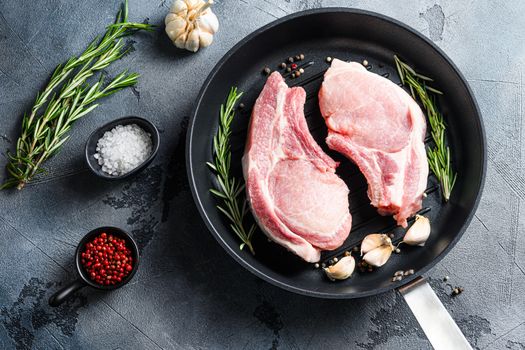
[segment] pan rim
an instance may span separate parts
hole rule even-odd
[[[479,204],[485,183],[487,162],[486,145],[486,136],[481,113],[475,97],[466,79],[450,58],[434,43],[428,38],[409,26],[395,19],[375,12],[359,9],[340,7],[327,7],[325,8],[311,9],[291,14],[269,23],[254,31],[242,39],[229,50],[217,63],[211,71],[201,87],[190,117],[186,138],[186,169],[192,195],[198,210],[209,231],[226,251],[243,267],[260,278],[276,286],[291,292],[307,296],[328,299],[351,299],[377,295],[404,286],[416,278],[426,273],[445,257],[461,238],[470,224]],[[414,35],[431,47],[438,55],[442,57],[455,73],[464,87],[470,98],[469,102],[477,115],[476,129],[480,137],[482,151],[480,155],[481,169],[481,176],[477,185],[478,191],[473,206],[459,231],[444,250],[429,263],[412,275],[405,278],[401,281],[393,283],[386,287],[377,288],[369,291],[346,293],[331,293],[302,288],[274,278],[253,266],[241,256],[241,251],[232,249],[223,238],[209,218],[204,207],[198,192],[193,169],[192,154],[192,143],[196,116],[210,84],[223,65],[245,44],[266,31],[285,22],[304,16],[329,13],[341,13],[341,12],[374,17],[400,27]]]

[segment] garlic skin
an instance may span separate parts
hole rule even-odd
[[[419,246],[424,246],[426,242],[429,237],[431,230],[430,220],[425,217],[420,215],[416,215],[415,221],[411,227],[407,231],[403,239],[403,243],[414,246],[418,245]]]
[[[169,12],[165,18],[166,32],[169,37],[176,47],[190,51],[195,52],[201,48],[209,46],[213,41],[214,34],[218,31],[219,25],[218,19],[209,6],[213,4],[212,0],[205,1],[201,0],[175,0]]]
[[[349,278],[352,274],[355,268],[355,259],[350,255],[342,258],[335,264],[323,269],[325,272],[328,278],[333,281],[338,280],[343,280]]]
[[[391,245],[383,245],[370,251],[363,256],[363,260],[368,264],[375,267],[380,267],[384,265],[389,259],[391,255],[393,250],[393,246]]]
[[[364,254],[363,259],[366,263],[370,265],[375,267],[379,267],[385,264],[391,256],[392,252],[395,248],[392,244],[391,239],[385,234],[368,234],[363,240],[361,247],[361,254]]]
[[[365,254],[372,250],[381,246],[390,244],[391,246],[391,241],[389,237],[385,234],[381,234],[375,233],[374,234],[370,234],[366,236],[363,240],[361,244],[361,255]]]

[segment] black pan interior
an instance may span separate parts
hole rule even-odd
[[[201,90],[188,132],[187,159],[188,173],[194,197],[205,222],[218,241],[239,263],[265,280],[289,290],[307,295],[330,298],[350,298],[376,294],[400,286],[428,270],[452,248],[467,226],[477,205],[482,187],[485,169],[485,143],[482,122],[473,96],[465,80],[449,59],[427,39],[399,22],[370,12],[338,8],[314,10],[291,15],[262,28],[241,41],[217,64]],[[392,56],[397,54],[425,75],[435,78],[434,86],[445,93],[438,103],[448,125],[448,136],[452,151],[453,162],[459,176],[450,201],[443,205],[435,178],[430,176],[423,211],[432,221],[432,234],[425,247],[403,247],[401,254],[393,256],[385,266],[371,273],[357,273],[346,281],[330,282],[323,273],[267,239],[261,232],[257,232],[253,241],[257,255],[253,256],[246,250],[240,252],[238,239],[228,227],[228,223],[216,208],[216,201],[209,192],[209,188],[214,186],[214,177],[204,164],[212,159],[212,140],[218,128],[218,112],[231,86],[237,86],[244,94],[242,100],[246,108],[238,111],[233,127],[232,144],[232,163],[235,177],[242,178],[241,161],[251,109],[266,79],[261,72],[265,66],[278,71],[278,66],[285,58],[302,53],[306,56],[300,64],[310,64],[300,78],[287,78],[287,84],[303,86],[307,93],[305,113],[311,132],[326,152],[342,163],[337,172],[350,187],[350,205],[353,218],[353,228],[345,244],[338,251],[324,253],[322,261],[326,262],[358,244],[366,234],[377,232],[394,232],[396,242],[401,239],[404,231],[396,227],[391,217],[380,217],[369,204],[366,182],[354,164],[327,148],[324,141],[327,131],[318,109],[317,96],[323,73],[328,67],[326,56],[361,62],[366,59],[372,71],[399,83]],[[398,282],[391,282],[394,271],[414,269],[416,273]]]

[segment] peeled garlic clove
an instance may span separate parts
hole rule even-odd
[[[338,280],[343,280],[349,278],[352,274],[355,268],[355,259],[351,256],[346,256],[341,258],[337,263],[326,268],[324,270],[328,278],[333,281]]]
[[[383,245],[374,249],[370,251],[363,256],[363,259],[366,263],[375,267],[381,267],[387,262],[391,255],[393,250],[393,246],[391,245]]]
[[[379,234],[375,233],[377,234],[370,234],[366,236],[363,240],[361,244],[361,255],[368,253],[370,251],[383,245],[391,245],[391,241],[389,237],[385,234]]]
[[[416,245],[423,246],[427,240],[431,232],[431,228],[429,219],[425,217],[420,215],[416,215],[416,219],[413,225],[409,228],[404,237],[403,242],[407,244],[412,246]]]
[[[200,38],[199,40],[199,38],[200,30],[197,28],[190,32],[186,41],[186,43],[185,48],[190,51],[195,52],[199,49]]]

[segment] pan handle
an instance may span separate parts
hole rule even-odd
[[[402,287],[399,290],[419,323],[425,334],[435,350],[443,350],[456,349],[454,350],[472,349],[467,340],[457,325],[443,305],[425,278],[419,277],[413,281]]]
[[[79,278],[78,279],[70,283],[58,291],[49,298],[49,305],[53,307],[57,307],[63,303],[69,296],[79,289],[84,287],[88,284]]]

